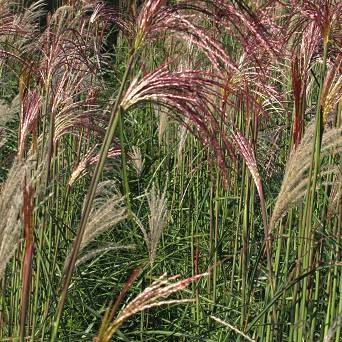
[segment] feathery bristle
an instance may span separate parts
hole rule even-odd
[[[116,193],[115,194],[114,185],[112,181],[106,181],[99,184],[97,191],[97,197],[94,202],[81,244],[80,249],[81,251],[83,249],[98,236],[123,220],[127,218],[127,211],[124,205],[124,198]]]
[[[20,240],[22,226],[21,213],[23,202],[23,189],[25,176],[28,176],[28,164],[26,163],[15,160],[9,172],[5,183],[3,184],[0,195],[0,279],[3,277],[6,266],[9,261],[14,254],[15,251]]]
[[[89,260],[92,259],[100,254],[104,255],[104,254],[108,252],[113,251],[131,250],[135,248],[135,246],[133,245],[119,245],[107,244],[109,245],[102,246],[98,248],[91,250],[84,255],[78,258],[75,264],[75,268],[85,263]]]
[[[305,195],[307,191],[307,186],[309,182],[309,173],[312,157],[312,145],[314,137],[315,127],[315,122],[312,122],[308,127],[299,146],[291,152],[287,164],[280,192],[277,199],[273,212],[271,220],[271,228],[273,228],[276,223],[287,211],[298,203]],[[336,155],[342,151],[342,128],[334,128],[332,129],[328,129],[324,132],[321,147],[321,159],[329,155]]]
[[[79,253],[92,242],[94,241],[96,237],[112,228],[114,226],[127,218],[127,211],[124,205],[124,197],[120,196],[115,189],[115,185],[113,181],[105,181],[100,183],[97,189],[97,196],[94,201],[93,205],[80,246]],[[64,264],[64,270],[65,270],[70,260],[71,254],[69,253],[66,258]]]
[[[141,230],[143,234],[146,245],[148,250],[150,263],[152,265],[155,259],[158,245],[163,231],[167,223],[168,213],[167,207],[166,192],[166,185],[162,194],[153,182],[152,188],[150,192],[146,194],[147,199],[149,207],[149,228],[147,231],[141,221],[134,215],[135,220],[137,224]]]
[[[132,150],[129,155],[130,157],[131,164],[132,164],[138,176],[140,176],[142,172],[144,165],[144,161],[140,148],[136,146],[134,146],[133,145]]]
[[[208,273],[204,273],[199,275],[181,280],[175,283],[170,283],[180,276],[167,277],[167,274],[165,273],[142,292],[129,302],[113,322],[108,322],[105,318],[108,317],[108,313],[104,318],[100,329],[100,336],[94,339],[95,341],[108,342],[114,334],[128,318],[141,311],[162,305],[179,304],[193,302],[193,299],[179,299],[171,300],[167,299],[170,295],[183,290],[192,282],[194,282],[208,275]],[[107,310],[111,311],[111,307]]]
[[[161,194],[154,183],[151,190],[147,195],[147,198],[150,212],[149,217],[149,222],[148,241],[145,242],[148,244],[149,254],[149,258],[152,265],[154,261],[156,256],[157,247],[159,243],[162,233],[167,223],[168,213],[167,207],[166,192],[166,185],[164,190]]]

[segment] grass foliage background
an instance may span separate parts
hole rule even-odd
[[[269,1],[212,0],[176,1],[153,0],[139,1],[0,1],[0,341],[340,341],[342,316],[341,228],[342,210],[341,154],[342,150],[341,3],[335,0]]]

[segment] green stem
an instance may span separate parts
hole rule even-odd
[[[128,179],[127,166],[127,161],[126,157],[125,144],[123,130],[122,110],[120,107],[117,113],[117,114],[119,122],[119,135],[121,152],[122,170],[122,176],[124,191],[126,202],[127,209],[129,218],[130,218],[134,227],[135,223],[135,222],[131,212],[130,190],[129,187]]]
[[[120,100],[124,90],[124,87],[134,63],[135,57],[136,55],[134,49],[130,55],[130,56],[120,87],[115,103],[111,112],[110,122],[109,123],[100,152],[100,156],[94,172],[86,200],[78,231],[72,248],[70,259],[66,268],[63,286],[57,308],[56,313],[56,317],[53,325],[53,329],[50,342],[56,341],[57,334],[62,313],[66,299],[68,288],[69,287],[75,263],[82,240],[93,202],[95,195],[97,186],[102,173],[106,158],[112,142],[116,129],[118,125],[120,116],[117,112],[119,107]]]

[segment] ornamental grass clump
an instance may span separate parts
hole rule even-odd
[[[342,132],[341,24],[342,6],[338,0],[296,1],[163,0],[97,1],[14,1],[0,1],[0,182],[0,340],[41,341],[87,340],[106,341],[186,340],[315,341],[323,337],[336,342],[341,340],[342,284],[340,230],[342,222],[341,178]],[[189,274],[190,278],[180,282],[164,275],[155,282],[151,274]],[[190,284],[189,299],[167,297]],[[184,302],[189,304],[148,311],[150,307]],[[199,282],[200,274],[207,269],[213,270],[204,282]],[[114,293],[119,293],[112,305],[105,307]]]

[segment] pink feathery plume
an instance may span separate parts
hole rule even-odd
[[[227,167],[225,157],[226,151],[232,160],[236,159],[232,147],[220,125],[218,120],[220,117],[216,110],[217,106],[211,98],[219,98],[219,94],[218,90],[221,85],[221,81],[209,73],[196,70],[190,70],[175,72],[169,71],[166,64],[153,72],[145,75],[142,79],[133,81],[123,97],[121,104],[122,108],[126,110],[141,103],[154,102],[169,109],[173,112],[177,120],[182,124],[187,121],[192,124],[186,127],[200,140],[203,145],[213,152],[222,174],[225,184],[227,180]]]
[[[251,174],[259,195],[265,234],[265,240],[269,239],[268,233],[269,234],[268,224],[267,220],[265,202],[262,180],[259,173],[255,156],[254,149],[246,138],[236,129],[233,126],[231,129],[231,133],[233,141],[240,154],[244,160]]]
[[[31,132],[39,117],[40,113],[39,108],[40,110],[40,106],[41,100],[40,95],[35,91],[30,91],[24,98],[21,105],[20,114],[20,123],[19,146],[19,155],[22,156],[24,152],[26,139]]]
[[[218,70],[236,71],[237,67],[233,60],[226,52],[222,44],[202,26],[194,22],[193,18],[200,16],[209,19],[210,13],[206,6],[190,4],[186,1],[175,5],[165,6],[166,0],[148,0],[142,7],[136,19],[129,17],[108,6],[104,6],[98,11],[98,16],[106,20],[115,22],[120,30],[121,29],[133,43],[134,49],[138,49],[145,44],[150,42],[166,33],[175,35],[184,40],[191,40],[206,56],[213,66]]]
[[[84,156],[74,168],[74,169],[70,177],[68,182],[68,186],[72,186],[74,182],[87,172],[87,171],[89,167],[94,165],[98,162],[99,158],[99,155],[95,153],[95,148],[97,147],[94,147],[94,148],[87,152]],[[111,148],[107,154],[107,158],[114,158],[120,155],[121,154],[121,150],[119,147],[115,146],[115,147]]]

